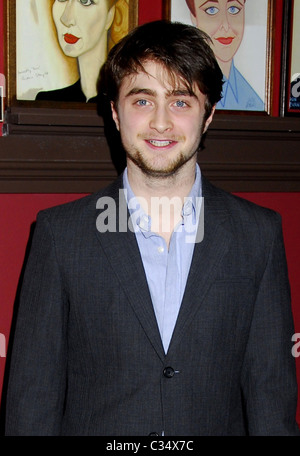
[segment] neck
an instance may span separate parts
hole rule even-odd
[[[139,199],[144,211],[151,217],[152,223],[152,230],[165,239],[167,246],[169,244],[172,233],[177,224],[180,222],[184,200],[189,194],[195,181],[195,174],[196,158],[189,161],[173,175],[165,177],[154,177],[150,175],[145,175],[143,171],[128,159],[127,165],[128,179],[135,196]]]
[[[81,87],[87,101],[97,95],[97,83],[99,72],[101,67],[105,61],[107,52],[107,43],[103,36],[101,40],[99,40],[99,44],[89,51],[85,53],[78,57],[78,62],[80,77]]]
[[[223,74],[228,80],[229,78],[232,62],[232,60],[228,61],[222,61],[218,59],[218,63]]]

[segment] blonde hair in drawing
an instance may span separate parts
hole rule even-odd
[[[117,0],[115,7],[115,17],[109,32],[108,43],[108,51],[124,36],[128,33],[129,23],[129,0]]]

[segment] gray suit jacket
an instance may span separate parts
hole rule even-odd
[[[135,236],[131,231],[99,233],[96,227],[98,198],[107,196],[114,199],[119,207],[118,196],[122,181],[120,177],[115,183],[100,192],[68,204],[42,211],[39,215],[24,280],[13,348],[7,400],[6,435],[99,435],[112,436],[146,435],[153,433],[177,436],[218,435],[292,435],[300,432],[295,421],[297,397],[295,363],[291,353],[293,327],[286,262],[279,215],[217,189],[203,178],[204,212],[204,240],[196,245],[184,296],[168,353],[164,353]]]

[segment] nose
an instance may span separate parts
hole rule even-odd
[[[230,29],[230,25],[228,17],[228,13],[226,11],[222,16],[220,27],[220,29],[223,29],[226,33]]]
[[[155,130],[159,133],[164,133],[164,132],[172,129],[173,125],[172,119],[167,107],[163,106],[158,106],[153,112],[150,122],[150,128]]]
[[[70,27],[75,25],[75,5],[74,0],[67,0],[66,5],[64,9],[64,11],[60,19],[63,24],[67,27]]]

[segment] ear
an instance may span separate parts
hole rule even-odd
[[[205,133],[207,130],[210,124],[213,119],[214,113],[215,113],[216,105],[213,106],[213,107],[210,115],[206,121],[204,127],[203,133]]]
[[[115,6],[112,6],[108,12],[106,23],[105,30],[108,31],[111,26],[115,16]]]
[[[111,104],[112,116],[116,126],[117,130],[119,131],[120,124],[119,123],[119,117],[116,109],[115,106],[114,102],[111,102]]]

